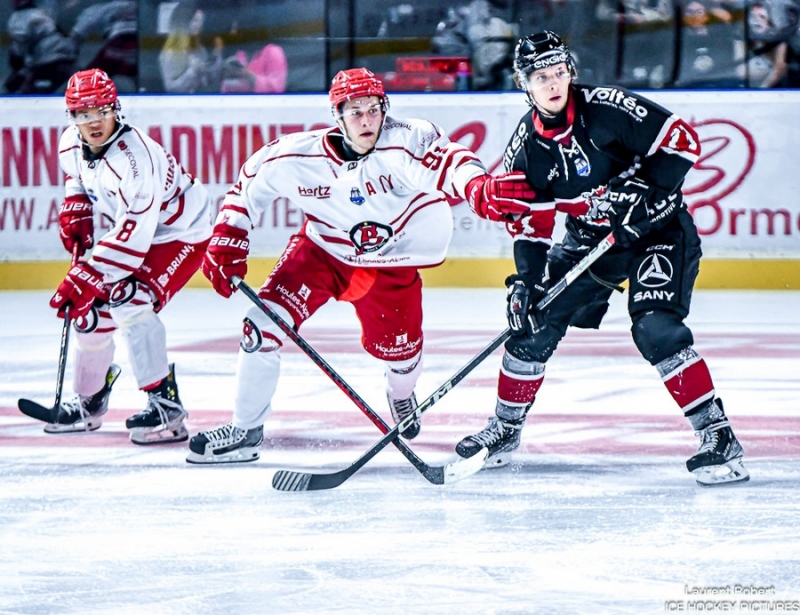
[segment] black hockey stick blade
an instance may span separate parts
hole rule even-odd
[[[18,400],[18,407],[20,411],[27,416],[51,424],[56,422],[58,414],[58,407],[47,407],[28,399],[22,398]]]
[[[397,437],[414,419],[419,417],[451,390],[478,365],[489,356],[510,336],[510,329],[507,328],[440,387],[411,414],[393,427],[368,451],[348,467],[333,473],[315,473],[279,470],[273,478],[273,487],[278,490],[287,491],[299,491],[329,489],[337,487],[355,473],[390,443],[394,443],[429,482],[436,484],[452,483],[478,472],[482,468],[489,451],[485,446],[477,454],[465,459],[459,459],[444,466],[430,466],[421,461],[405,446],[398,446],[404,443]]]
[[[357,463],[338,471],[330,473],[315,473],[298,471],[282,470],[277,471],[273,478],[272,485],[276,490],[285,491],[303,491],[324,490],[338,487],[354,474],[375,454],[386,447],[379,444],[364,457],[362,463]],[[474,456],[464,459],[459,459],[442,466],[429,466],[424,473],[426,478],[433,484],[449,484],[463,479],[476,473],[482,469],[488,454],[488,449],[484,448]]]

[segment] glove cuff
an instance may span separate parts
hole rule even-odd
[[[486,182],[492,177],[488,174],[479,175],[471,179],[466,185],[465,189],[466,195],[466,199],[474,213],[480,217],[487,218],[486,203],[484,192]]]

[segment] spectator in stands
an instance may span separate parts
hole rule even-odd
[[[42,9],[34,6],[33,0],[14,0],[14,8],[7,23],[7,29],[9,37],[8,60],[11,72],[4,83],[5,92],[12,94],[46,94],[56,92],[67,80],[74,71],[77,57],[77,48],[73,40],[60,31],[51,15]]]
[[[215,37],[213,51],[209,52],[203,45],[200,37],[205,21],[205,15],[192,0],[183,0],[176,5],[169,18],[169,34],[159,57],[160,70],[166,93],[220,92],[223,69],[223,42],[220,36]]]
[[[502,2],[485,0],[473,0],[467,4],[449,8],[445,19],[440,22],[432,39],[432,51],[438,55],[449,56],[465,56],[470,58],[472,69],[472,90],[505,90],[514,88],[512,77],[513,51],[518,38],[517,28],[503,19],[499,14]]]
[[[671,45],[674,29],[674,14],[671,0],[599,0],[596,10],[597,21],[617,24],[615,36],[622,36],[624,54],[621,80],[621,84],[630,87],[663,88],[669,77],[668,70],[672,63],[674,51]]]
[[[734,55],[735,49],[734,33],[731,26],[732,16],[728,11],[720,7],[709,4],[707,0],[688,0],[682,9],[681,63],[675,87],[734,87],[741,86],[741,80],[736,76]]]
[[[759,0],[748,7],[747,18],[746,40],[740,43],[738,55],[741,61],[738,67],[739,76],[747,87],[763,88],[782,87],[786,86],[788,43],[777,35],[778,31],[770,15],[766,4]]]
[[[781,81],[781,85],[787,87],[800,87],[800,0],[763,0],[774,27],[770,34],[761,36],[764,43],[786,41],[786,62],[787,68],[785,77]]]
[[[85,8],[78,16],[70,35],[80,47],[93,35],[101,35],[103,40],[102,46],[93,58],[89,60],[84,68],[94,68],[102,70],[115,81],[118,91],[136,91],[138,71],[138,16],[136,0],[105,0]]]
[[[288,72],[288,65],[284,51],[280,46],[273,44],[268,44],[254,54],[252,58],[248,60],[247,53],[241,49],[225,60],[221,88],[223,92],[281,93],[285,91]]]

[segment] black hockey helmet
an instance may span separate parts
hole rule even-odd
[[[513,64],[514,72],[514,77],[518,87],[527,93],[530,101],[530,96],[525,85],[527,75],[534,71],[561,63],[566,63],[573,79],[577,78],[577,67],[569,48],[557,34],[548,30],[529,35],[519,40],[515,49],[515,55]]]

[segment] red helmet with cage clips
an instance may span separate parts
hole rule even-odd
[[[388,101],[383,84],[371,71],[365,68],[356,68],[339,71],[333,78],[329,96],[333,114],[337,116],[341,105],[345,102],[356,98],[370,96],[378,96],[385,113],[388,109]]]
[[[118,110],[117,88],[114,83],[104,71],[99,69],[88,69],[75,73],[70,77],[65,94],[66,108],[71,111],[110,105]]]

